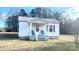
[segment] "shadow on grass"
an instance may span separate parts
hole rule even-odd
[[[79,51],[79,48],[76,48],[74,43],[72,42],[69,42],[65,43],[55,43],[54,45],[46,46],[41,46],[34,48],[23,48],[15,50],[16,51]]]
[[[0,40],[9,40],[14,39],[12,40],[17,39],[18,39],[18,35],[12,34],[7,34],[3,35],[0,35]]]
[[[69,45],[69,44],[71,44],[70,42],[69,44],[68,43],[56,43],[55,44],[47,47],[39,47],[39,48],[34,48],[34,51],[73,51],[73,50],[76,50],[75,46],[73,44],[72,45]],[[68,45],[67,44],[68,44]]]

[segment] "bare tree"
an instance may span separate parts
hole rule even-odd
[[[74,37],[75,40],[76,48],[78,48],[79,42],[79,18],[78,18],[72,23],[71,28],[71,33]]]
[[[73,20],[70,18],[69,14],[65,13],[61,13],[63,14],[60,14],[58,19],[61,23],[60,24],[60,33],[63,34],[70,34],[70,30],[71,24]]]
[[[69,15],[65,15],[67,14],[60,16],[60,22],[61,20],[60,29],[61,30],[63,34],[69,34],[73,36],[74,38],[74,42],[76,46],[76,48],[78,48],[79,42],[79,19],[78,17],[75,21],[70,18]]]

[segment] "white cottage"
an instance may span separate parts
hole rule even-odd
[[[47,39],[49,37],[57,37],[61,34],[58,33],[60,32],[59,29],[60,29],[59,24],[60,22],[55,19],[49,19],[43,18],[39,18],[25,17],[21,17],[21,16],[18,18],[19,22],[19,36],[20,38],[24,38],[28,37],[32,40],[36,39],[37,36],[38,38],[44,40],[42,39]]]

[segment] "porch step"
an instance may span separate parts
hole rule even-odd
[[[45,36],[40,36],[39,35],[38,40],[47,40],[49,39]],[[36,37],[34,36],[30,36],[30,40],[36,40]]]

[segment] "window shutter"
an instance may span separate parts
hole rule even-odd
[[[48,25],[46,25],[46,32],[48,32]]]

